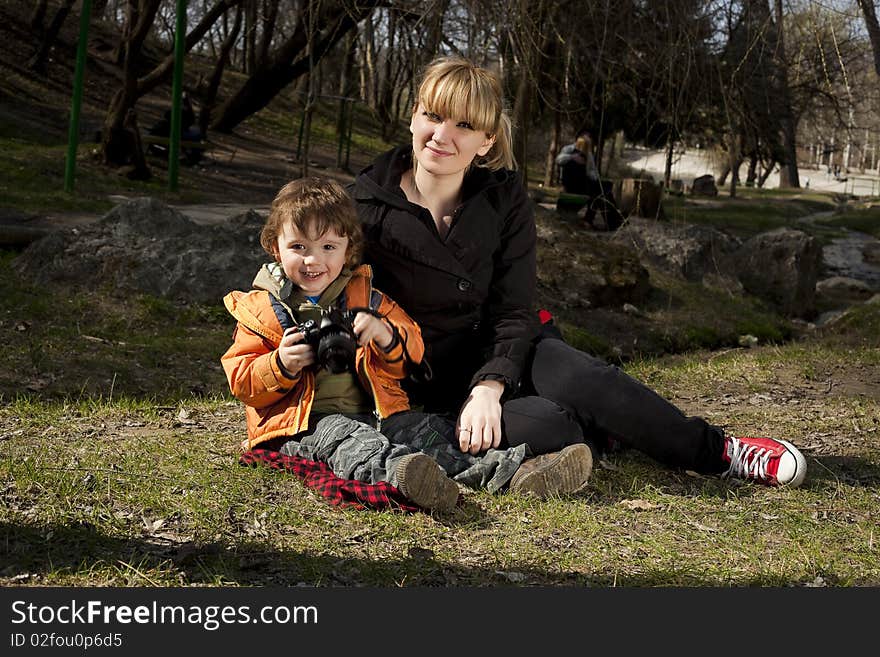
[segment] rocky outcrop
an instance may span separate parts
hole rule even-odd
[[[794,317],[807,317],[815,313],[815,294],[822,254],[820,245],[816,239],[802,231],[786,228],[782,228],[756,235],[745,242],[734,259],[738,278],[747,292],[773,304],[782,314]]]
[[[711,227],[689,224],[670,224],[632,218],[615,234],[614,241],[632,245],[641,258],[662,270],[688,280],[726,289],[742,289],[731,267],[732,257],[741,246],[741,241]]]
[[[686,224],[664,224],[631,218],[614,239],[632,244],[645,261],[662,270],[692,281],[734,292],[745,292],[761,299],[775,307],[782,314],[793,317],[807,317],[815,312],[815,291],[821,259],[821,249],[816,239],[801,231],[786,228],[759,234],[742,243],[737,239],[710,227]]]
[[[646,263],[677,276],[736,293],[749,292],[767,301],[789,316],[802,317],[813,312],[820,250],[814,239],[801,232],[788,229],[757,235],[745,243],[709,227],[632,218],[615,234],[591,232],[538,205],[538,285],[540,296],[563,307],[582,308],[637,306],[645,300],[651,288]],[[41,285],[65,284],[126,293],[143,293],[181,302],[218,303],[231,289],[248,289],[259,266],[268,259],[257,239],[265,219],[254,210],[213,225],[200,225],[154,198],[141,198],[122,203],[96,222],[80,228],[56,231],[30,245],[13,263],[19,274]]]
[[[208,226],[198,224],[154,198],[139,198],[118,205],[98,221],[82,228],[56,231],[29,246],[14,262],[15,269],[23,276],[42,285],[62,283],[122,293],[143,293],[178,301],[217,303],[232,289],[249,289],[258,267],[269,258],[259,244],[258,236],[264,220],[258,213],[251,211],[220,224]]]

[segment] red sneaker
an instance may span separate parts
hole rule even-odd
[[[727,436],[725,442],[724,460],[730,463],[730,467],[722,476],[749,479],[771,486],[783,486],[797,487],[804,481],[807,467],[805,459],[798,449],[787,441],[768,438],[742,437],[738,438]]]

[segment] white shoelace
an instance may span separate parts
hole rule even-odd
[[[754,445],[745,445],[737,438],[729,437],[730,445],[728,453],[730,460],[730,466],[723,476],[732,476],[747,477],[763,481],[767,480],[766,472],[772,453],[765,448]]]

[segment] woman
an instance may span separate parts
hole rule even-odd
[[[599,175],[592,152],[592,146],[590,138],[587,134],[580,134],[574,143],[564,146],[561,150],[555,161],[560,168],[563,190],[568,193],[592,196],[601,194]]]
[[[533,310],[536,276],[536,230],[532,206],[519,176],[513,172],[510,121],[503,109],[501,86],[494,74],[463,59],[441,57],[426,68],[410,123],[412,143],[384,154],[357,176],[353,192],[367,240],[366,260],[373,265],[376,284],[399,302],[420,325],[434,377],[410,386],[411,397],[428,411],[457,413],[456,429],[461,450],[476,453],[494,447],[528,443],[534,453],[546,453],[593,438],[610,436],[670,466],[752,479],[770,485],[800,485],[807,470],[803,456],[789,442],[763,438],[733,438],[700,418],[689,417],[655,393],[616,368],[571,347],[539,326]]]

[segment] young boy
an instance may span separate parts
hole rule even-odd
[[[245,450],[272,439],[285,438],[281,453],[326,462],[337,476],[369,483],[388,482],[424,509],[450,510],[459,498],[457,482],[495,492],[516,477],[518,489],[542,494],[571,492],[584,483],[590,471],[571,467],[573,461],[583,464],[582,454],[529,463],[525,471],[520,466],[527,455],[527,447],[488,451],[479,457],[464,453],[455,446],[454,425],[442,417],[413,412],[400,382],[422,359],[424,348],[418,326],[392,300],[371,286],[371,269],[365,265],[356,267],[364,239],[352,200],[341,186],[330,180],[313,178],[290,181],[276,196],[261,235],[261,246],[276,260],[259,270],[250,293],[230,292],[223,301],[237,322],[232,345],[221,359],[233,394],[246,405],[248,437],[243,443]],[[317,363],[315,349],[307,340],[302,327],[311,319],[319,326],[332,308],[356,312],[351,327],[358,343],[351,366],[338,373]]]

